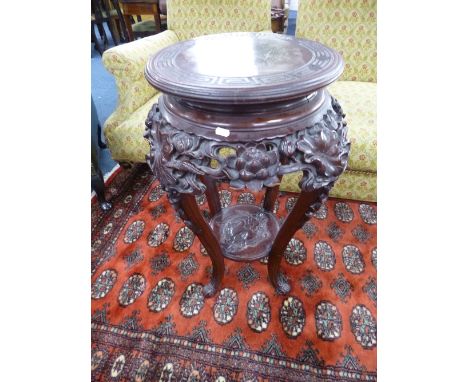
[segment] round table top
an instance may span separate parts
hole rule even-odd
[[[146,78],[154,87],[165,93],[192,100],[208,103],[237,104],[248,104],[281,101],[308,95],[334,82],[342,73],[344,66],[342,57],[334,50],[318,42],[265,32],[236,32],[208,35],[177,43],[163,49],[149,59],[145,71]]]

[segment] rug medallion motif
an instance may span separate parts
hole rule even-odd
[[[289,295],[277,295],[268,279],[266,258],[246,264],[225,260],[225,275],[219,292],[213,298],[204,298],[202,291],[212,272],[211,262],[199,240],[175,213],[164,192],[144,164],[125,170],[120,169],[107,181],[107,193],[114,207],[104,213],[92,199],[91,275],[92,327],[91,371],[92,381],[210,381],[217,382],[240,381],[376,381],[377,317],[377,205],[373,203],[331,199],[296,233],[286,249],[282,263],[282,277],[289,279],[292,289]],[[223,183],[220,193],[223,208],[236,204],[260,204],[264,194],[233,190]],[[276,217],[284,219],[297,200],[297,194],[282,193],[275,208]],[[208,210],[206,197],[196,198],[202,210]]]

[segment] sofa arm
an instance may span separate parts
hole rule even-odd
[[[156,53],[163,48],[178,42],[177,35],[172,31],[168,30],[161,33],[111,48],[104,52],[102,60],[105,67],[108,71],[114,75],[119,95],[117,108],[105,123],[104,128],[114,127],[118,125],[128,118],[130,114],[147,102],[150,98],[156,94],[156,90],[147,82],[144,76],[144,71],[148,58]]]

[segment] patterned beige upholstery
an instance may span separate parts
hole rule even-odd
[[[308,0],[299,2],[296,32],[296,37],[312,39],[334,48],[342,55],[345,61],[345,70],[340,80],[377,82],[377,50],[376,21],[377,11],[376,6],[377,0]]]
[[[350,158],[347,169],[333,189],[330,195],[336,197],[369,201],[377,201],[377,140],[376,117],[376,81],[377,77],[376,22],[377,11],[376,6],[377,0],[301,0],[299,4],[296,33],[296,37],[319,41],[339,51],[345,61],[345,70],[339,81],[330,86],[330,91],[340,102],[346,115],[346,119],[348,123],[348,136],[351,142]],[[296,174],[284,177],[282,188],[288,190],[298,189],[297,184],[300,175]]]
[[[197,0],[193,1],[181,0],[170,0],[168,3],[168,29],[173,30],[177,35],[180,40],[187,40],[202,35],[226,32],[245,31],[262,31],[271,29],[270,10],[270,1],[246,0],[239,1],[231,0]]]
[[[103,57],[103,63],[107,70],[114,75],[119,94],[119,98],[117,108],[106,121],[104,127],[104,132],[113,158],[118,161],[129,162],[144,162],[144,155],[149,149],[149,144],[143,139],[144,123],[146,116],[141,119],[142,114],[141,109],[150,99],[156,95],[156,91],[146,80],[144,76],[144,67],[149,57],[157,51],[178,41],[176,34],[171,31],[165,31],[159,34],[114,47],[104,52]],[[126,125],[121,127],[122,123]]]

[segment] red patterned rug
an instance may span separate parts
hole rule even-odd
[[[377,247],[376,204],[331,199],[294,236],[285,252],[282,268],[292,287],[290,295],[282,296],[275,293],[267,278],[267,268],[264,262],[238,263],[226,259],[226,270],[221,289],[213,298],[204,299],[201,293],[201,285],[207,283],[211,270],[211,263],[196,237],[175,214],[158,182],[154,179],[145,164],[129,170],[118,171],[108,182],[107,188],[113,207],[110,211],[102,212],[96,202],[92,201],[92,381],[376,381],[376,306],[377,302],[376,283]],[[220,192],[223,206],[239,203],[260,203],[264,194],[236,191],[224,186]],[[283,218],[295,203],[297,195],[284,193],[279,198],[276,215]],[[197,198],[204,211],[208,208],[205,198]]]

